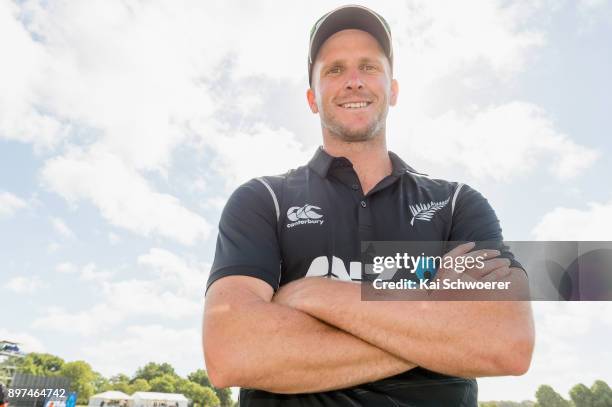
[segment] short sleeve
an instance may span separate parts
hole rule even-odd
[[[277,221],[274,201],[270,191],[263,183],[256,179],[252,179],[238,188],[230,197],[221,215],[214,259],[207,285],[206,290],[217,280],[226,276],[239,275],[249,276],[261,279],[277,290],[280,276],[280,252],[276,230]]]
[[[503,237],[500,223],[492,207],[484,196],[477,191],[467,185],[459,184],[458,188],[462,188],[458,191],[453,213],[453,217],[449,241],[460,241],[464,242],[471,241],[479,243],[483,242],[478,248],[488,248],[500,250],[501,254],[500,257],[509,259],[512,267],[524,269],[507,246],[503,244]]]

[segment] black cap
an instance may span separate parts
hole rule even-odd
[[[393,53],[390,27],[384,18],[377,13],[370,9],[362,6],[354,5],[346,5],[333,10],[321,17],[313,26],[310,33],[310,42],[308,60],[308,66],[309,84],[312,85],[312,68],[318,52],[323,43],[332,35],[337,32],[346,29],[359,29],[368,32],[378,41],[389,60],[391,66],[393,62]]]

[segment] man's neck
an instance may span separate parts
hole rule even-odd
[[[346,157],[352,164],[361,184],[364,195],[368,193],[375,185],[392,172],[392,163],[390,159],[386,145],[384,132],[371,140],[360,142],[346,142],[330,136],[324,137],[323,144],[324,150],[330,155],[336,157]]]

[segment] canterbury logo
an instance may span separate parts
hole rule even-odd
[[[437,202],[432,201],[429,203],[423,204],[409,205],[409,208],[413,216],[413,217],[410,223],[413,227],[415,220],[432,221],[431,220],[435,213],[446,206],[450,200],[450,197],[445,200]]]
[[[294,223],[287,224],[287,228],[293,227],[297,225],[304,224],[323,224],[324,220],[322,219],[323,215],[316,212],[321,210],[321,208],[310,204],[307,204],[299,208],[298,206],[290,207],[287,212],[287,218]]]

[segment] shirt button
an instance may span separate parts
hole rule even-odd
[[[361,201],[360,203],[363,208],[365,208],[367,205],[365,201]]]
[[[353,190],[357,190],[359,189],[359,185],[358,184],[354,184],[351,186]]]

